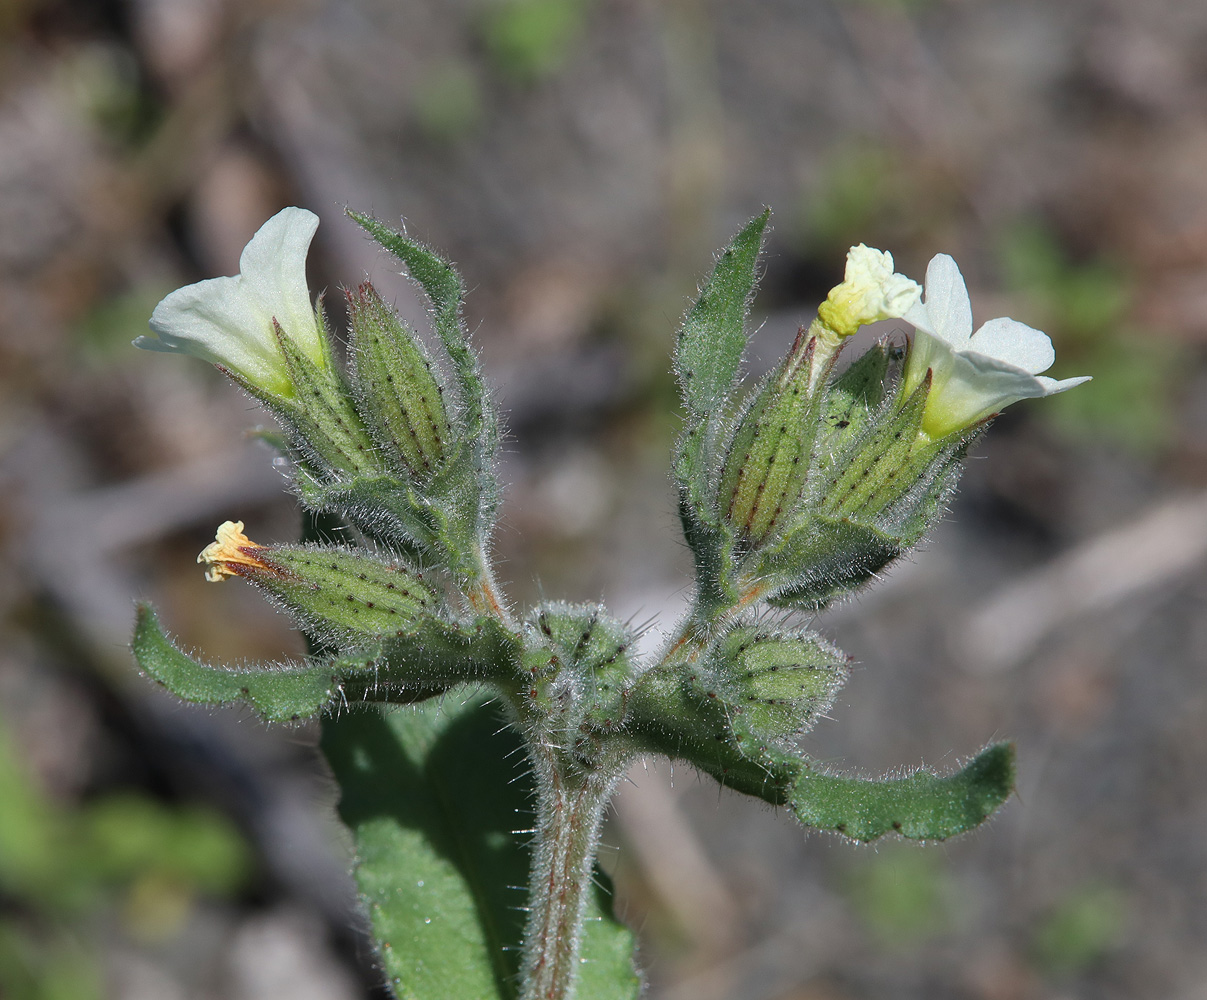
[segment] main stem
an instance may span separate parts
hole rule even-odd
[[[590,888],[603,810],[619,775],[568,767],[563,754],[555,747],[530,745],[537,781],[538,796],[536,845],[533,861],[530,910],[524,945],[522,1000],[571,1000],[577,976],[587,895]]]

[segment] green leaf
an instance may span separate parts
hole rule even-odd
[[[387,977],[398,997],[410,1000],[512,1000],[517,994],[525,899],[518,888],[528,882],[530,862],[528,835],[519,830],[531,826],[534,792],[519,738],[480,694],[461,700],[454,694],[437,703],[383,712],[356,713],[323,721],[322,747],[341,787],[340,814],[355,835],[357,881]],[[640,986],[632,966],[633,935],[613,918],[608,899],[598,891],[588,904],[579,1000],[608,1000],[639,996]]]
[[[725,402],[733,385],[747,340],[745,327],[756,279],[756,265],[770,213],[767,208],[742,229],[718,257],[712,273],[700,289],[697,299],[687,313],[677,339],[675,361],[685,404],[690,418],[705,417]]]
[[[885,780],[858,779],[826,773],[805,767],[796,779],[788,804],[805,825],[834,831],[857,841],[870,841],[892,831],[910,839],[943,840],[977,827],[1007,799],[1015,787],[1014,748],[1006,742],[990,746],[955,774],[940,776],[922,769],[905,778]]]
[[[295,664],[233,668],[203,663],[182,652],[165,634],[152,608],[139,605],[132,648],[141,669],[166,688],[187,701],[211,705],[240,703],[248,705],[267,721],[296,721],[359,702],[382,701],[405,703],[426,699],[450,686],[441,678],[451,672],[458,682],[488,673],[487,655],[500,656],[499,635],[484,635],[485,647],[472,645],[469,637],[448,624],[430,619],[409,636],[391,639],[381,648]],[[509,671],[512,665],[504,660],[498,669]],[[395,674],[408,674],[401,684]]]
[[[724,661],[716,666],[687,664],[647,671],[629,692],[627,730],[640,750],[661,753],[687,762],[716,778],[724,786],[762,799],[773,805],[788,805],[804,825],[835,831],[857,841],[869,841],[891,831],[912,839],[941,840],[974,828],[998,808],[1012,792],[1014,781],[1013,747],[1007,743],[992,745],[956,774],[942,777],[923,770],[901,779],[861,779],[826,773],[816,768],[794,743],[769,738],[774,733],[756,733],[737,713],[733,699],[734,681],[726,677]],[[823,674],[819,678],[823,687],[840,678]],[[755,678],[736,678],[749,684]]]
[[[730,606],[736,598],[732,579],[734,536],[732,528],[720,518],[715,499],[714,457],[723,455],[727,406],[746,343],[746,321],[755,284],[757,261],[770,212],[766,209],[741,231],[721,254],[685,318],[676,343],[675,364],[687,413],[685,428],[676,445],[672,468],[680,492],[680,513],[687,542],[695,554],[698,612],[705,620],[715,611]]]

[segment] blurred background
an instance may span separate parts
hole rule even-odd
[[[134,598],[152,599],[185,645],[227,662],[298,654],[300,639],[243,583],[207,586],[193,560],[221,520],[242,519],[257,540],[296,538],[299,519],[267,452],[246,437],[263,416],[205,364],[131,350],[157,298],[180,284],[236,271],[240,249],[269,214],[295,203],[322,216],[309,276],[342,326],[342,287],[370,277],[419,325],[421,305],[341,211],[365,209],[450,253],[468,278],[470,322],[510,428],[502,474],[508,491],[498,549],[513,598],[603,599],[620,615],[666,622],[683,606],[688,569],[665,467],[679,418],[667,361],[675,324],[717,246],[766,202],[775,210],[750,371],[769,368],[841,273],[845,248],[860,240],[893,251],[901,270],[920,278],[932,253],[953,253],[968,277],[978,321],[1006,314],[1048,331],[1057,345],[1056,376],[1094,375],[1072,394],[1012,408],[977,447],[947,524],[879,585],[818,623],[858,661],[849,686],[806,745],[817,758],[869,775],[923,762],[946,767],[994,738],[1018,741],[1019,793],[986,829],[947,845],[851,847],[661,761],[638,766],[615,803],[603,851],[658,1000],[1207,998],[1207,361],[1207,6],[1194,0],[243,0],[3,0],[0,4],[0,956],[0,996],[17,1000],[348,1000],[384,997],[353,913],[347,854],[311,729],[265,729],[243,712],[186,708],[140,679],[126,650]]]

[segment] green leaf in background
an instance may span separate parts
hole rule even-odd
[[[486,49],[497,67],[503,74],[520,83],[532,82],[554,74],[565,65],[574,45],[583,33],[589,6],[586,0],[495,0],[488,4],[482,21],[481,32]]]
[[[528,883],[530,863],[528,835],[521,831],[533,825],[534,792],[520,740],[482,694],[448,695],[441,702],[384,711],[370,710],[323,721],[322,748],[341,788],[340,814],[355,835],[357,880],[389,982],[398,997],[408,1000],[512,1000],[517,994],[521,938],[525,922],[523,886]],[[599,891],[588,904],[579,1000],[613,1000],[640,995],[640,984],[632,966],[633,935],[611,915],[610,900]]]

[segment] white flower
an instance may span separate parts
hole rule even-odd
[[[141,336],[133,342],[139,348],[192,355],[227,368],[256,385],[282,395],[292,395],[293,389],[274,330],[274,320],[303,353],[320,366],[327,365],[327,350],[306,282],[305,267],[307,252],[320,220],[308,210],[290,207],[279,212],[262,225],[241,253],[239,275],[205,280],[173,291],[156,306],[149,323],[155,336]]]
[[[848,251],[843,283],[833,288],[817,313],[822,323],[841,338],[852,335],[863,325],[890,318],[901,318],[919,299],[922,290],[915,282],[893,271],[892,254],[859,244]]]
[[[926,273],[924,301],[916,302],[903,318],[917,329],[907,357],[904,376],[904,394],[912,393],[925,378],[928,369],[933,375],[921,429],[933,439],[970,426],[1023,398],[1046,396],[1066,390],[1089,380],[1089,376],[1057,380],[1039,375],[1053,364],[1056,355],[1048,335],[1007,317],[987,321],[974,334],[971,307],[964,279],[952,257],[941,253],[932,259]]]

